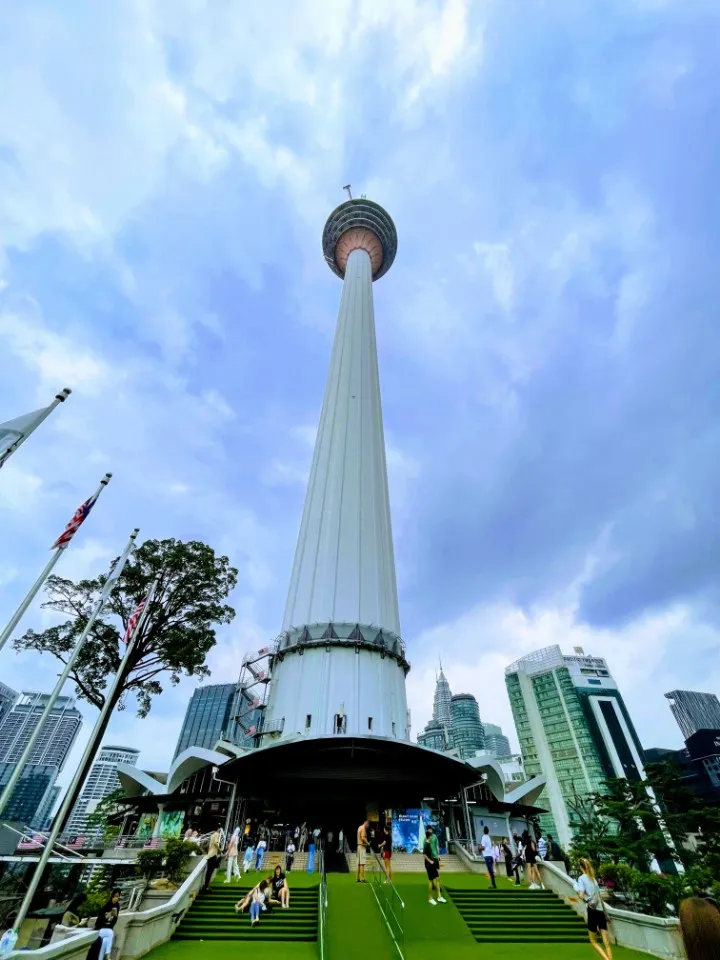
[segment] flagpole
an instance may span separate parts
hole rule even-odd
[[[104,587],[87,623],[75,645],[48,701],[41,716],[38,720],[24,750],[0,796],[0,817],[11,798],[14,789],[43,731],[44,725],[50,714],[97,618],[102,611],[112,591],[117,579],[120,575],[131,552],[135,546],[134,541],[140,529],[136,528],[132,533],[124,552],[113,566]]]
[[[0,652],[11,636],[18,623],[25,613],[51,572],[64,551],[66,547],[59,547],[54,553],[5,628],[0,636]],[[96,501],[100,494],[110,481],[112,474],[108,472],[100,483],[98,488],[91,500]]]
[[[10,458],[25,441],[37,428],[54,410],[59,404],[64,402],[71,393],[71,389],[66,387],[61,390],[55,397],[52,403],[46,408],[43,411],[28,431],[23,433],[4,453],[0,459],[0,465],[4,466]]]
[[[106,721],[111,711],[115,697],[124,677],[124,669],[149,614],[160,578],[158,575],[150,590],[145,606],[128,644],[111,686],[105,697],[105,701],[94,727],[80,762],[75,772],[56,816],[22,903],[13,924],[13,930],[17,932],[26,916],[64,823],[80,791],[87,767],[92,761],[98,749],[104,730]]]

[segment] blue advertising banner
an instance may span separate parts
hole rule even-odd
[[[425,833],[427,826],[432,826],[439,839],[441,853],[447,853],[446,841],[444,828],[440,826],[436,813],[431,810],[425,808],[421,809],[410,809],[403,811],[394,811],[392,825],[392,839],[393,851],[422,854],[423,845],[425,840]]]

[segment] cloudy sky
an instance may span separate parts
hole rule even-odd
[[[241,573],[233,600],[238,616],[211,656],[214,682],[235,680],[242,654],[279,631],[341,287],[320,255],[321,228],[347,182],[387,207],[398,227],[399,251],[391,273],[374,287],[403,631],[413,665],[407,685],[416,732],[428,719],[438,655],[454,690],[475,692],[484,718],[513,730],[502,671],[518,655],[553,642],[607,657],[646,746],[681,744],[663,693],[678,686],[719,692],[720,284],[717,4],[711,0],[315,0],[254,4],[217,0],[144,0],[53,3],[30,0],[4,8],[0,48],[0,146],[0,421],[44,404],[65,384],[74,394],[0,476],[0,619],[5,621],[46,560],[49,544],[107,469],[115,478],[57,572],[70,576],[94,574],[116,555],[136,523],[143,537],[199,538],[230,556]],[[110,739],[142,747],[142,766],[167,768],[192,683],[166,691],[141,723],[127,710],[112,722]],[[16,687],[51,687],[53,663],[3,652],[0,678]],[[33,608],[24,625],[48,622]]]

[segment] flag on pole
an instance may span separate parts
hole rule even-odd
[[[9,458],[15,446],[35,429],[38,424],[44,417],[48,411],[48,406],[0,424],[0,469]]]
[[[79,506],[75,513],[61,534],[53,544],[51,550],[67,548],[73,537],[88,516],[92,508],[97,500],[98,494],[96,494]]]
[[[128,644],[133,635],[143,611],[147,603],[147,598],[143,598],[137,606],[135,610],[131,615],[128,621],[128,625],[123,638],[123,643]]]

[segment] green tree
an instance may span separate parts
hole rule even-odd
[[[129,802],[122,788],[118,788],[101,800],[91,814],[88,815],[86,823],[87,828],[89,832],[101,831],[106,838],[111,834],[115,835],[116,831],[108,823],[109,818],[117,813],[121,808]]]
[[[129,695],[136,697],[139,717],[148,715],[153,697],[162,693],[161,677],[167,674],[172,684],[178,684],[182,675],[204,677],[210,675],[204,661],[216,641],[215,627],[232,622],[235,612],[225,601],[237,582],[237,571],[224,556],[218,557],[210,546],[196,541],[184,542],[170,539],[145,541],[126,565],[102,616],[97,619],[71,673],[78,695],[100,709],[104,705],[106,681],[118,671],[124,647],[121,641],[131,615],[159,575],[158,590],[125,671],[116,704],[122,710]],[[70,618],[40,632],[31,629],[13,643],[16,650],[32,650],[51,654],[63,664],[87,622],[93,606],[107,580],[106,573],[92,579],[75,582],[55,575],[49,578],[45,588],[49,598],[42,606]]]

